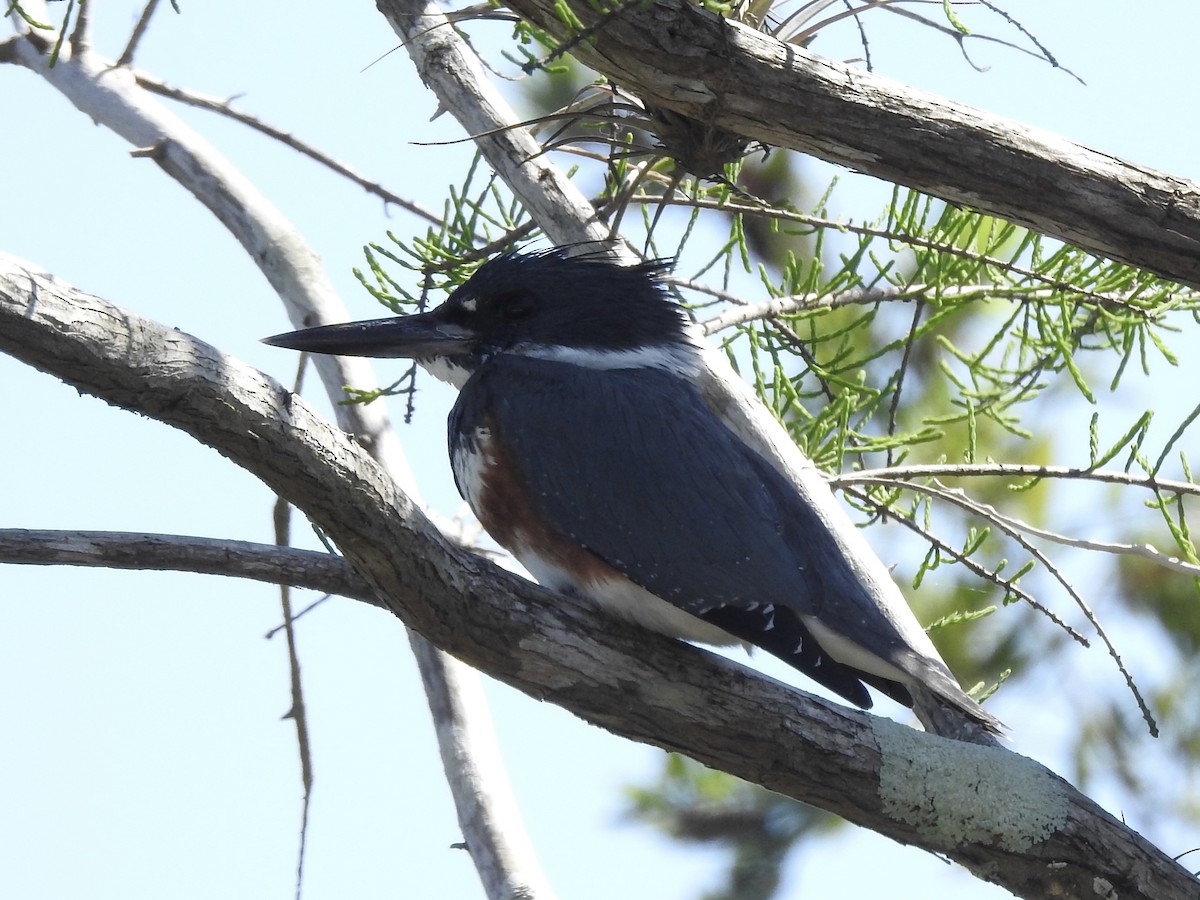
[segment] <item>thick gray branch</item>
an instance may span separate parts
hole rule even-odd
[[[1074,143],[1055,134],[922,92],[866,71],[829,60],[709,12],[689,0],[654,0],[653,4],[621,3],[622,9],[572,48],[573,55],[643,100],[772,146],[790,148],[1013,221],[1091,251],[1200,288],[1200,188],[1193,182],[1148,169]],[[507,0],[510,8],[558,37],[569,40],[573,32],[560,19],[557,0]],[[586,29],[599,23],[602,14],[585,0],[565,0]]]
[[[898,840],[944,854],[1022,896],[1111,896],[1168,900],[1194,898],[1198,883],[1188,872],[1045,768],[1006,750],[949,741],[818,700],[702,651],[634,629],[530,584],[448,544],[364,452],[277,383],[201,342],[86,295],[7,258],[0,265],[0,349],[89,393],[172,425],[221,452],[302,509],[335,543],[399,618],[438,646],[532,696],[549,700],[617,734],[680,752],[778,792],[816,805]]]
[[[476,54],[457,33],[438,5],[427,0],[377,0],[377,5],[402,41],[423,82],[433,91],[442,109],[449,111],[469,135],[489,135],[475,139],[480,151],[554,243],[567,244],[607,240],[610,232],[586,198],[542,153],[540,145],[520,122],[488,76]]]

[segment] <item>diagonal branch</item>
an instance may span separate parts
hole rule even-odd
[[[319,258],[288,219],[212,145],[147,92],[138,87],[132,73],[91,51],[76,54],[49,67],[44,40],[31,33],[6,41],[14,61],[40,76],[91,119],[109,128],[130,144],[135,155],[153,160],[212,213],[239,242],[281,299],[295,328],[350,318]],[[339,425],[374,446],[396,478],[411,486],[405,455],[381,407],[335,405]],[[377,385],[368,361],[324,356],[313,361],[329,396],[341,400],[344,384],[371,391]]]
[[[458,120],[468,135],[479,135],[475,142],[491,167],[501,177],[553,243],[566,244],[608,241],[609,231],[586,198],[562,172],[545,159],[542,148],[520,121],[488,76],[473,49],[459,35],[439,6],[430,0],[377,0],[377,5],[403,43],[424,84],[436,95],[440,108],[448,111]]]
[[[826,59],[683,0],[625,3],[617,16],[583,0],[507,0],[511,9],[563,41],[579,32],[562,19],[573,16],[584,31],[605,21],[570,51],[581,61],[644,101],[771,146],[793,149],[1024,225],[1100,255],[1131,264],[1195,287],[1200,286],[1200,188],[1193,182],[1149,169],[1076,144],[1055,134],[914,89],[866,71]]]
[[[135,53],[142,39],[146,33],[159,1],[160,0],[148,0],[132,32],[124,50],[117,61],[117,65],[126,66],[131,64]]]
[[[369,179],[348,165],[319,150],[290,133],[275,127],[255,116],[234,109],[230,100],[223,100],[173,86],[141,71],[135,71],[135,77],[138,85],[148,91],[197,108],[205,109],[238,122],[271,138],[339,174],[389,204],[395,205],[413,214],[429,224],[441,225],[441,216]]]
[[[1187,871],[1048,770],[1009,751],[949,741],[810,697],[708,653],[631,627],[504,572],[448,543],[366,454],[279,384],[194,338],[136,316],[7,257],[0,262],[0,350],[98,397],[183,430],[242,466],[301,509],[333,540],[396,615],[439,647],[533,696],[549,700],[617,734],[677,751],[900,840],[946,855],[1024,897],[1090,896],[1101,882],[1121,897],[1172,900],[1195,897],[1197,882]]]

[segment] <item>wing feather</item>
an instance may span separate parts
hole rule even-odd
[[[835,540],[782,475],[726,428],[692,387],[672,373],[651,369],[595,369],[542,359],[498,357],[481,369],[464,388],[451,419],[451,435],[470,434],[484,419],[523,467],[521,475],[549,521],[559,530],[652,593],[782,657],[861,706],[870,702],[858,679],[864,679],[905,702],[909,696],[902,686],[833,661],[802,623],[809,616],[896,668],[914,652],[863,588]]]

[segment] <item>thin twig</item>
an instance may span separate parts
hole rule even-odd
[[[888,413],[888,419],[886,432],[890,437],[895,435],[896,426],[905,375],[908,370],[912,351],[915,344],[918,327],[925,305],[923,300],[918,299],[914,307],[912,319],[905,341],[902,357],[897,373]],[[894,447],[889,446],[887,451],[886,462],[889,467],[894,463]]]
[[[311,747],[293,616],[290,587],[282,583],[279,587],[284,631],[287,646],[291,705],[284,717],[292,719],[295,725],[300,762],[303,793],[300,836],[296,871],[295,894],[296,900],[300,900],[308,833],[307,829],[312,796],[313,774]],[[277,497],[273,510],[274,535],[277,546],[284,547],[290,545],[290,505],[283,497]]]
[[[69,39],[71,48],[72,54],[86,52],[90,47],[90,0],[80,0],[74,28]]]
[[[838,487],[857,482],[905,482],[916,479],[934,477],[996,477],[1038,479],[1045,478],[1077,479],[1127,485],[1179,494],[1200,496],[1200,485],[1189,482],[1134,475],[1124,471],[1007,463],[964,463],[960,464],[927,464],[900,466],[883,469],[872,469],[848,472],[830,477],[831,484]]]
[[[650,203],[667,203],[795,222],[813,227],[830,229],[903,243],[911,246],[956,256],[984,266],[992,266],[1039,283],[1053,290],[1062,291],[1103,304],[1111,304],[1150,321],[1155,318],[1155,311],[1129,304],[1119,298],[1091,291],[1008,261],[935,240],[876,227],[836,221],[822,217],[764,205],[760,206],[725,200],[711,200],[704,198],[647,197],[638,196],[634,200]],[[1187,294],[1194,296],[1194,291],[1184,288]]]
[[[1029,541],[1023,532],[1028,530],[1024,523],[1001,514],[991,505],[967,496],[961,489],[949,488],[934,480],[932,484],[906,482],[904,486],[907,490],[923,493],[956,506],[998,527],[1036,560],[1064,589],[1084,615],[1108,650],[1110,656],[1116,664],[1135,700],[1152,736],[1159,736],[1157,724],[1141,692],[1108,634],[1087,602],[1062,571],[1045,553]],[[876,482],[893,487],[895,482],[881,478]]]
[[[133,30],[124,50],[117,60],[117,66],[127,66],[131,64],[137,48],[149,25],[151,19],[160,0],[149,0],[144,8],[140,17]]]
[[[1084,647],[1090,647],[1088,639],[1073,628],[1054,612],[1042,604],[1030,593],[1016,583],[987,568],[955,548],[909,517],[897,515],[889,506],[873,498],[867,491],[847,486],[842,488],[843,493],[873,508],[879,516],[888,515],[891,519],[917,534],[940,553],[948,556],[978,577],[994,584],[1011,596],[1021,599],[1037,612],[1043,615]]]
[[[313,770],[310,734],[308,726],[291,597],[291,587],[280,583],[279,588],[284,631],[288,654],[289,682],[292,703],[285,718],[291,718],[295,725],[300,762],[303,793],[300,836],[296,870],[295,893],[296,900],[301,898],[313,785]],[[277,496],[273,507],[272,516],[275,544],[280,547],[290,547],[291,505],[281,496]],[[298,363],[291,392],[298,394],[302,390],[306,365],[302,358]]]
[[[396,194],[344,164],[295,137],[266,123],[254,116],[234,110],[228,102],[171,86],[142,72],[135,72],[135,79],[139,85],[149,91],[178,101],[194,107],[206,109],[237,121],[280,142],[359,185],[366,191],[379,197],[387,203],[396,205],[432,224],[441,227],[442,218],[419,204]]]
[[[1185,575],[1200,578],[1200,566],[1174,556],[1169,556],[1150,544],[1133,544],[1105,542],[1073,537],[1018,520],[996,511],[995,515],[1030,534],[1072,548],[1122,555],[1129,555],[1147,559],[1160,566]],[[910,482],[907,478],[890,480],[891,469],[850,472],[832,479],[832,483],[848,483],[855,482],[893,485],[902,484],[907,487]],[[865,473],[867,478],[858,478]]]
[[[1084,84],[1083,80],[1069,70],[1060,65],[1056,58],[1039,40],[1034,34],[1007,12],[987,0],[978,0],[982,5],[1009,23],[1034,44],[1048,63],[1052,66],[1060,69],[1078,80],[1080,84]],[[992,38],[990,40],[1000,40]]]
[[[802,360],[815,377],[822,392],[831,403],[836,401],[837,397],[827,377],[825,368],[817,361],[803,339],[788,323],[777,317],[771,317],[770,322],[792,349]]]
[[[566,40],[560,43],[544,59],[527,61],[521,68],[525,74],[529,75],[560,58],[571,51],[581,43],[589,38],[610,21],[638,4],[641,0],[627,0],[619,5],[605,11],[595,23],[578,31]]]
[[[1010,299],[1034,302],[1052,300],[1061,290],[1056,288],[1027,288],[992,285],[935,286],[921,283],[906,285],[889,285],[851,288],[840,292],[815,292],[777,297],[760,303],[748,304],[742,299],[695,283],[678,280],[688,287],[741,305],[701,322],[706,335],[753,321],[784,315],[856,305],[871,305],[886,302],[920,301],[932,297],[952,302],[979,299]],[[1093,295],[1113,304],[1128,303],[1128,296],[1119,294]]]

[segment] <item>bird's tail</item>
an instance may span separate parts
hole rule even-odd
[[[924,684],[910,684],[906,685],[912,697],[914,712],[926,731],[951,739],[997,747],[1004,730],[1003,724],[962,691],[957,691],[953,698]]]

